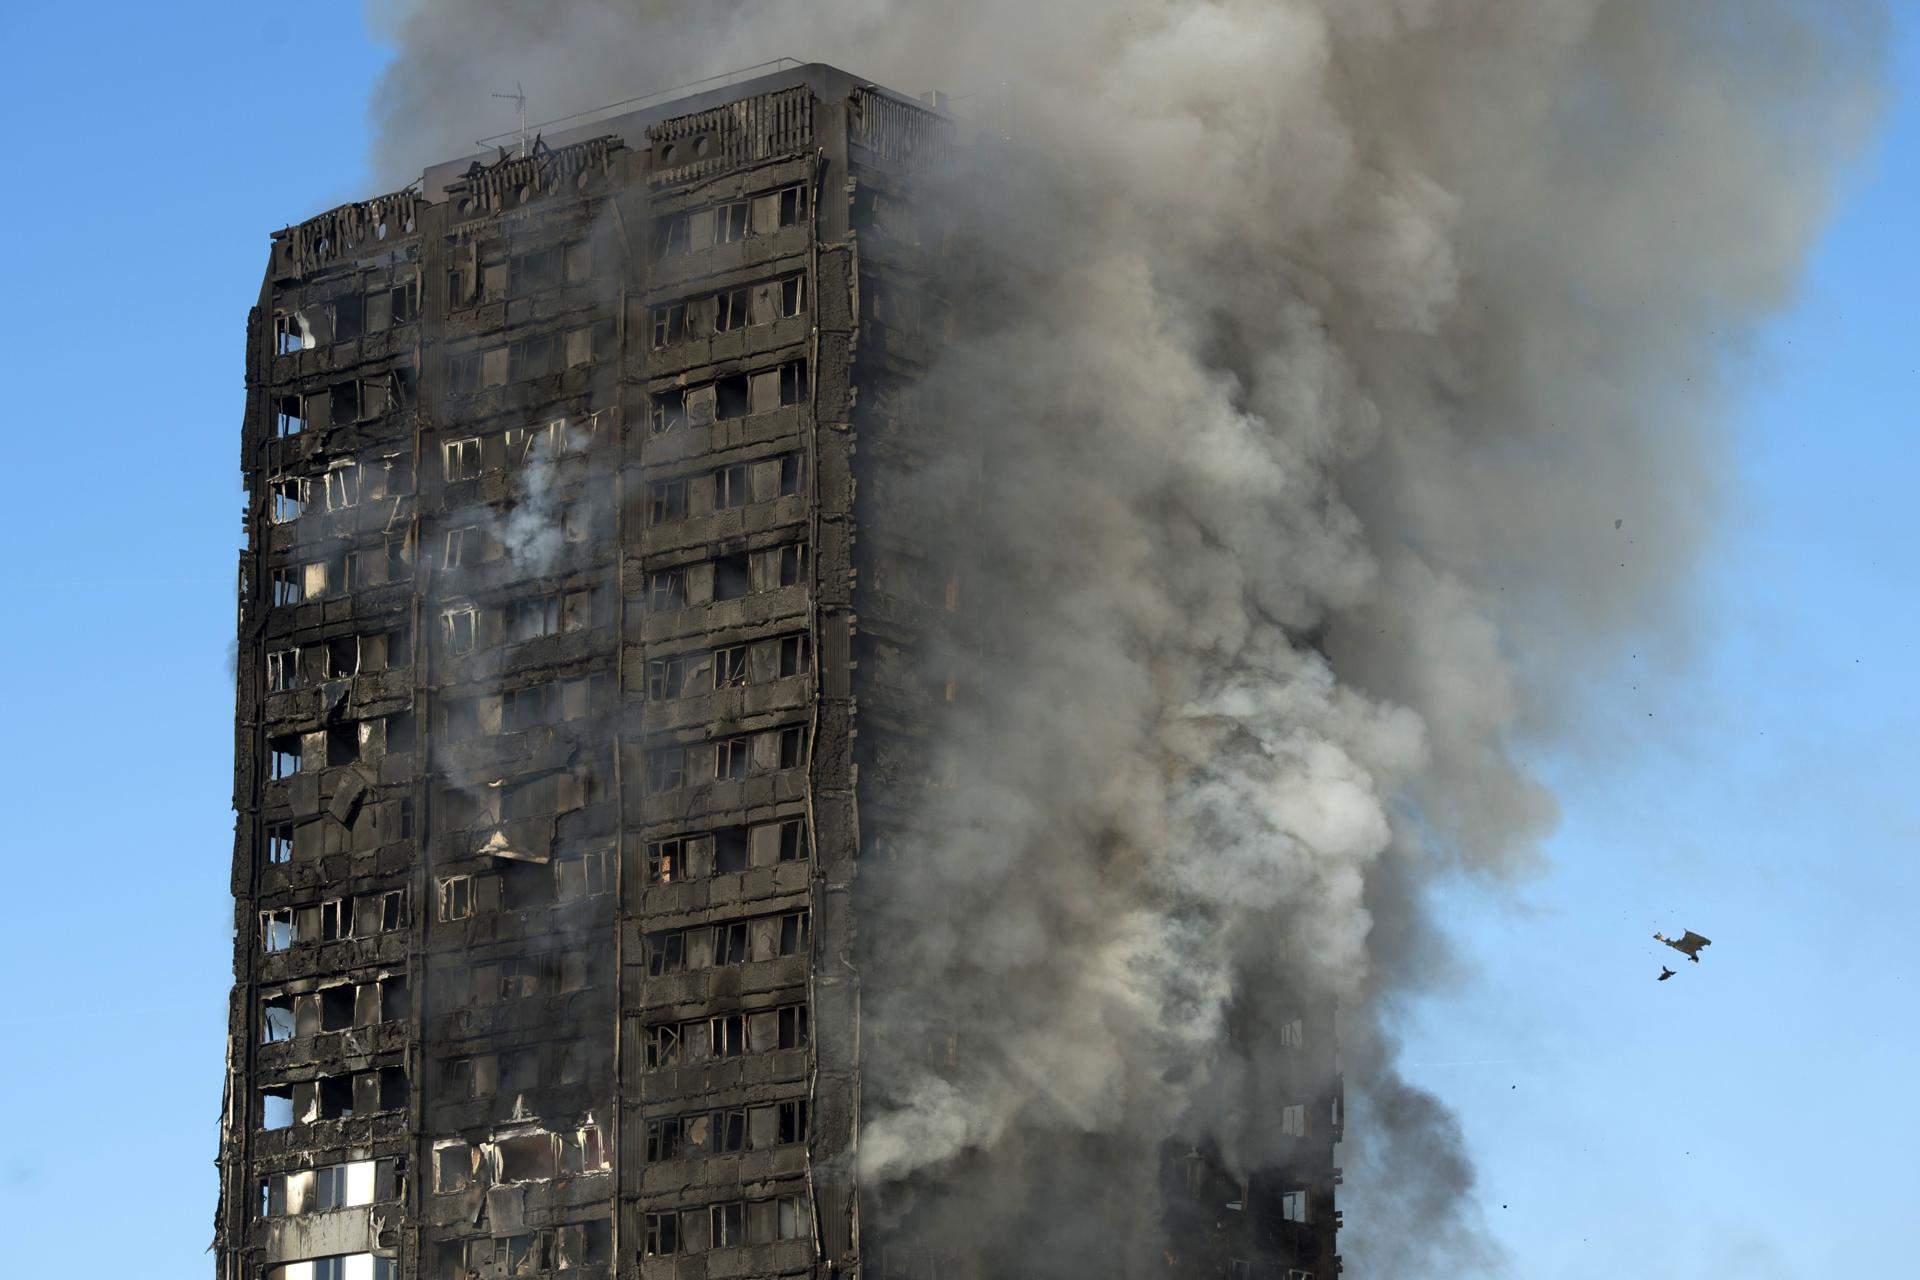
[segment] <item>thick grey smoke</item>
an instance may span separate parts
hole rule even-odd
[[[990,458],[984,502],[934,532],[967,553],[967,613],[987,621],[993,664],[962,677],[966,714],[919,844],[874,874],[895,957],[869,991],[879,1035],[961,1034],[958,1073],[880,1081],[860,1144],[863,1173],[882,1184],[934,1167],[967,1198],[950,1231],[1020,1241],[1018,1275],[1079,1275],[1094,1244],[1157,1257],[1157,1142],[1172,1132],[1213,1142],[1236,1167],[1259,1166],[1282,1142],[1264,1121],[1284,1087],[1282,1031],[1301,992],[1339,999],[1353,1108],[1351,1272],[1382,1277],[1497,1265],[1463,1207],[1472,1172],[1445,1109],[1396,1078],[1388,1030],[1395,999],[1446,967],[1423,888],[1448,870],[1505,880],[1528,870],[1555,805],[1513,762],[1521,740],[1578,728],[1583,684],[1632,636],[1672,639],[1686,629],[1679,591],[1715,517],[1725,382],[1754,323],[1788,299],[1842,163],[1870,126],[1878,94],[1879,7],[1870,0],[832,0],[821,3],[414,3],[380,17],[399,54],[379,93],[380,161],[395,184],[466,146],[492,89],[523,81],[538,119],[783,54],[828,61],[901,89],[943,88],[1008,144],[948,196],[967,275],[949,347],[921,396],[923,410]],[[938,523],[948,478],[930,474],[917,506]]]

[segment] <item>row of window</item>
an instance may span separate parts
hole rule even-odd
[[[399,1266],[396,1259],[365,1253],[342,1255],[335,1255],[269,1266],[265,1272],[266,1280],[399,1280]]]
[[[647,1160],[653,1162],[764,1149],[807,1142],[810,1128],[810,1102],[804,1098],[761,1106],[714,1109],[647,1120]]]
[[[731,375],[696,386],[675,389],[653,396],[649,428],[656,435],[801,404],[807,399],[810,390],[806,360],[795,360],[758,372]]]
[[[800,1196],[784,1196],[761,1200],[737,1200],[646,1215],[643,1257],[682,1255],[716,1249],[806,1238],[812,1234],[804,1213],[804,1202]]]
[[[582,755],[572,766],[514,779],[504,779],[480,786],[449,784],[439,792],[433,826],[436,831],[449,832],[570,812],[607,800],[611,773],[611,747]]]
[[[297,945],[370,937],[400,929],[407,923],[407,890],[403,888],[345,898],[334,898],[311,904],[263,909],[258,914],[262,950],[269,953],[283,952]]]
[[[614,332],[612,323],[604,321],[562,331],[525,337],[494,347],[451,355],[448,361],[448,391],[457,394],[471,393],[588,364],[612,355]]]
[[[797,542],[757,551],[732,553],[708,560],[650,572],[646,582],[646,608],[651,612],[669,612],[715,602],[737,599],[753,594],[807,584],[809,559],[807,543]]]
[[[657,748],[646,753],[645,785],[649,794],[670,792],[704,780],[737,780],[760,774],[804,767],[806,760],[806,731],[804,726],[789,726],[757,733],[733,735],[702,743]]]
[[[646,846],[646,883],[663,885],[724,874],[737,874],[748,869],[807,859],[809,852],[804,819],[796,817],[769,823],[727,827],[704,833],[678,835],[649,841]]]
[[[803,1003],[749,1013],[736,1012],[647,1025],[641,1034],[646,1068],[664,1068],[781,1050],[804,1048],[810,1044],[809,1008]]]
[[[586,630],[612,622],[611,593],[597,585],[515,599],[484,608],[467,601],[444,609],[441,618],[442,639],[448,654],[463,654],[482,648],[525,643],[543,637]]]
[[[410,659],[410,627],[404,621],[391,627],[335,637],[305,645],[288,645],[269,651],[266,658],[266,676],[268,692],[285,692],[313,683],[350,678],[405,666]]]
[[[593,849],[555,859],[548,868],[533,864],[511,867],[501,874],[478,875],[464,874],[441,877],[436,883],[439,921],[449,922],[486,914],[537,907],[596,896],[609,890],[607,850]]]
[[[809,673],[809,637],[802,633],[669,655],[648,660],[646,689],[648,701],[661,702],[727,688],[738,688]]]
[[[433,1280],[468,1280],[475,1276],[534,1276],[608,1262],[611,1250],[610,1227],[605,1221],[566,1225],[499,1237],[478,1237],[439,1243]]]
[[[499,246],[490,246],[477,250],[470,261],[449,266],[446,277],[449,303],[454,306],[503,300],[512,297],[522,297],[562,285],[583,283],[592,279],[592,249],[589,241],[581,240],[529,249],[512,255],[505,254]]]
[[[276,476],[269,481],[269,519],[276,524],[287,524],[299,519],[321,501],[328,513],[339,513],[358,507],[363,501],[376,501],[388,496],[392,478],[392,462],[383,461],[376,465],[364,465],[354,459],[338,459],[330,463],[327,470],[318,476]]]
[[[577,949],[526,956],[517,956],[446,971],[441,977],[442,1009],[455,1009],[495,1005],[552,995],[567,994],[587,989],[591,982],[587,955]]]
[[[335,1075],[281,1085],[271,1085],[261,1088],[260,1128],[270,1131],[318,1122],[399,1109],[407,1105],[408,1091],[405,1071],[396,1065],[353,1073]]]
[[[269,572],[270,604],[275,607],[288,607],[338,594],[346,594],[370,587],[407,580],[412,575],[408,552],[403,537],[393,536],[386,539],[382,548],[349,550],[320,559],[276,567]]]
[[[272,1175],[259,1180],[258,1214],[262,1217],[294,1216],[362,1206],[403,1197],[402,1171],[405,1162],[392,1158],[346,1162]]]
[[[751,325],[764,325],[803,314],[807,308],[807,276],[802,272],[772,280],[729,288],[713,294],[654,307],[652,313],[652,347],[657,350],[688,340],[741,330]]]
[[[810,935],[810,912],[804,909],[756,918],[653,932],[644,936],[644,948],[649,975],[656,977],[674,973],[781,958],[805,953]]]
[[[669,215],[654,220],[653,246],[656,256],[669,256],[706,249],[718,244],[736,243],[805,223],[810,206],[808,185],[798,182],[770,192]]]
[[[537,1129],[499,1137],[475,1145],[459,1138],[436,1140],[434,1148],[434,1192],[455,1193],[483,1179],[496,1184],[549,1180],[556,1177],[606,1172],[611,1166],[600,1126],[590,1123],[575,1130],[555,1133]]]
[[[269,779],[276,781],[288,780],[305,768],[340,767],[382,755],[409,754],[417,748],[413,712],[406,710],[383,716],[337,724],[304,733],[276,735],[269,738]]]
[[[448,699],[439,703],[439,727],[443,740],[457,742],[574,720],[594,714],[606,707],[610,685],[608,677],[598,674],[526,685],[500,693]]]
[[[544,1046],[537,1046],[452,1058],[441,1063],[442,1096],[438,1101],[459,1102],[491,1097],[497,1094],[518,1095],[540,1087],[544,1084],[564,1085],[577,1083],[585,1078],[584,1050],[580,1042],[572,1041],[552,1048],[551,1062],[543,1068]]]
[[[731,464],[706,472],[650,482],[648,493],[647,524],[658,526],[719,511],[742,508],[749,504],[802,494],[805,483],[805,455],[795,450],[766,459]]]
[[[395,406],[396,399],[403,401],[411,398],[413,372],[410,366],[400,365],[385,373],[334,383],[320,390],[279,396],[274,399],[274,439],[288,439],[309,430],[367,421],[378,418]]]
[[[269,995],[262,998],[261,1042],[272,1043],[318,1034],[403,1020],[410,1016],[408,977],[404,973],[385,975],[363,983],[339,983],[308,992]]]
[[[446,440],[441,443],[442,476],[448,484],[474,479],[488,471],[524,466],[534,462],[585,452],[598,437],[605,409],[582,415],[553,417],[535,426],[514,426],[501,431]]]
[[[275,354],[286,354],[330,344],[357,340],[365,334],[379,333],[418,318],[418,277],[410,277],[397,284],[380,284],[365,292],[357,292],[296,308],[281,308],[274,312]]]

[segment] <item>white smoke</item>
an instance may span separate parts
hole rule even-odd
[[[1513,760],[1522,738],[1579,729],[1583,686],[1633,636],[1644,646],[1685,632],[1682,587],[1714,516],[1728,373],[1753,325],[1788,299],[1840,167],[1871,125],[1878,94],[1879,7],[1870,0],[1031,0],[541,4],[414,1],[385,19],[399,53],[377,104],[391,179],[462,151],[481,93],[514,80],[555,115],[780,54],[816,57],[905,90],[942,86],[1007,143],[945,193],[956,232],[953,333],[921,398],[928,416],[989,459],[983,503],[949,525],[924,501],[930,544],[962,549],[968,613],[992,639],[990,664],[963,677],[963,717],[915,840],[893,868],[863,869],[886,962],[866,976],[876,1037],[958,1033],[965,1047],[951,1073],[879,1072],[861,1141],[863,1173],[882,1184],[936,1166],[950,1194],[933,1218],[956,1241],[1017,1249],[1021,1275],[1079,1275],[1091,1256],[1157,1257],[1157,1143],[1171,1133],[1212,1141],[1238,1167],[1260,1166],[1283,1148],[1259,1120],[1291,1089],[1280,1031],[1303,996],[1341,1001],[1357,1123],[1347,1165],[1359,1201],[1346,1249],[1354,1275],[1421,1275],[1485,1253],[1460,1204],[1472,1176],[1451,1118],[1392,1071],[1392,1001],[1444,966],[1422,885],[1449,868],[1498,880],[1526,872],[1556,810]]]

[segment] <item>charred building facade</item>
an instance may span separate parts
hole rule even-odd
[[[336,209],[277,235],[248,335],[236,745],[235,952],[215,1246],[221,1280],[972,1275],[963,1259],[890,1243],[854,1176],[862,1094],[857,869],[908,804],[890,789],[889,744],[926,733],[950,697],[903,660],[936,631],[965,639],[958,567],[869,500],[869,481],[925,455],[909,391],[938,334],[928,275],[914,193],[952,139],[939,111],[816,64],[624,114],[490,159],[436,167],[408,190]],[[1267,1206],[1197,1151],[1168,1149],[1168,1178],[1188,1205],[1169,1226],[1199,1240],[1169,1274],[1298,1277],[1333,1273],[1331,1133]]]

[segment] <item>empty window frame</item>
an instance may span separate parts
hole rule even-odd
[[[474,436],[442,443],[443,477],[447,483],[455,483],[475,478],[482,473],[484,453],[481,438]]]
[[[712,301],[713,309],[713,332],[717,334],[743,329],[748,325],[750,292],[745,287],[721,292],[715,295]]]
[[[440,878],[437,885],[439,918],[443,922],[470,918],[473,914],[475,897],[472,877],[467,875],[458,875]]]
[[[782,637],[777,642],[777,673],[779,678],[788,678],[809,673],[809,638],[804,633]]]
[[[276,823],[266,826],[263,835],[263,852],[266,863],[277,865],[291,863],[294,845],[293,828],[291,823]]]
[[[751,485],[751,464],[739,463],[717,469],[712,474],[712,505],[715,510],[725,510],[745,506],[752,500]]]
[[[606,893],[609,887],[607,849],[595,849],[557,858],[553,864],[556,898],[562,902]]]
[[[687,513],[687,483],[684,477],[650,482],[649,491],[648,524],[655,526],[684,519]]]
[[[741,200],[718,205],[713,211],[715,241],[720,244],[741,242],[749,236],[750,226],[751,201]]]
[[[807,302],[806,275],[796,274],[779,280],[776,294],[776,317],[783,318],[798,316],[806,310]]]
[[[298,519],[303,513],[307,504],[311,486],[307,479],[298,477],[280,477],[270,482],[270,518],[274,524],[286,524]]]
[[[750,645],[741,644],[716,648],[712,653],[713,683],[715,688],[743,687],[750,682]]]
[[[688,421],[688,411],[685,391],[676,389],[653,398],[651,406],[650,427],[653,434],[664,434],[686,426]]]
[[[784,228],[799,225],[807,217],[809,205],[807,185],[795,184],[781,189],[776,193],[778,226]]]
[[[752,751],[753,739],[749,736],[738,736],[717,740],[713,745],[714,757],[713,777],[717,780],[744,779],[752,770]]]
[[[267,654],[266,667],[267,688],[269,692],[285,692],[299,687],[301,683],[299,661],[300,651],[296,646],[271,651]]]
[[[486,531],[480,525],[468,525],[446,530],[442,564],[445,569],[454,569],[478,564],[485,557],[486,545]]]
[[[303,566],[288,566],[273,569],[270,576],[271,604],[276,607],[284,607],[302,603],[304,599],[305,572]]]
[[[686,303],[673,303],[668,305],[654,308],[652,314],[652,345],[654,349],[660,349],[683,341],[687,337]]]
[[[686,573],[684,569],[657,570],[649,574],[647,586],[647,608],[652,612],[661,612],[681,609],[687,606]]]
[[[1306,1189],[1292,1189],[1282,1193],[1279,1199],[1280,1216],[1283,1221],[1303,1224],[1309,1222],[1309,1198]]]
[[[333,463],[323,477],[327,509],[331,512],[341,511],[358,505],[361,500],[363,469],[356,461],[347,460]]]
[[[299,735],[283,735],[270,738],[268,744],[269,766],[269,778],[276,781],[290,779],[302,769],[302,743]]]
[[[679,790],[687,784],[687,748],[677,746],[657,749],[648,753],[646,779],[648,791],[655,794]]]
[[[275,403],[274,437],[278,439],[292,438],[305,430],[307,421],[301,397],[293,395],[279,397]]]
[[[477,611],[471,604],[456,606],[446,609],[441,617],[443,638],[446,651],[452,654],[462,654],[474,650],[477,631]]]

